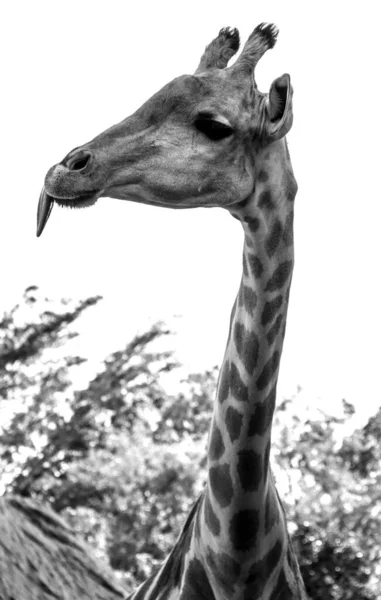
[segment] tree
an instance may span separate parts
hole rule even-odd
[[[24,293],[23,303],[17,305],[10,311],[4,314],[0,322],[0,408],[6,422],[6,414],[11,415],[9,423],[4,427],[0,436],[0,462],[3,485],[7,483],[9,488],[20,494],[29,495],[28,488],[29,482],[39,478],[47,470],[55,470],[54,459],[55,455],[53,439],[56,432],[63,426],[65,405],[64,396],[71,384],[71,369],[81,364],[86,359],[76,356],[64,356],[58,350],[78,334],[70,326],[90,307],[95,305],[100,300],[99,296],[91,297],[77,303],[64,299],[57,303],[41,296],[36,286],[30,286]]]
[[[206,446],[217,376],[217,369],[200,374],[191,374],[183,380],[176,395],[167,393],[162,377],[174,373],[177,363],[171,351],[162,348],[164,341],[169,339],[169,332],[161,322],[137,335],[122,349],[106,358],[101,369],[84,390],[72,390],[70,369],[84,359],[77,357],[49,357],[51,348],[75,335],[69,328],[86,308],[97,302],[97,297],[74,306],[64,302],[59,310],[42,310],[40,300],[32,301],[36,317],[32,324],[16,325],[16,310],[9,312],[0,323],[2,349],[0,353],[2,404],[17,404],[18,410],[0,436],[0,461],[5,467],[1,481],[9,492],[40,499],[62,515],[79,534],[94,547],[96,554],[110,564],[127,589],[133,589],[153,572],[173,546],[186,515],[203,486],[206,473]],[[312,600],[377,600],[381,558],[380,503],[381,463],[381,409],[366,425],[348,437],[338,437],[339,429],[350,421],[355,408],[344,401],[341,417],[299,409],[301,393],[280,403],[275,415],[272,454],[274,468],[306,586]],[[33,287],[27,293],[26,306],[36,295]]]
[[[194,458],[200,449],[174,450],[164,435],[155,443],[153,439],[159,423],[162,407],[168,415],[170,399],[160,383],[160,377],[175,368],[177,364],[168,350],[155,350],[155,344],[170,334],[161,322],[134,337],[123,350],[115,352],[104,361],[103,367],[84,390],[73,390],[70,386],[70,366],[84,360],[60,357],[60,363],[43,362],[44,373],[38,373],[38,367],[33,361],[48,353],[58,336],[43,339],[45,312],[40,305],[35,312],[33,331],[41,332],[34,352],[24,353],[28,360],[17,364],[18,373],[22,375],[29,369],[39,376],[26,376],[22,396],[17,397],[18,387],[13,388],[19,408],[0,435],[0,459],[4,465],[2,482],[8,492],[42,500],[64,516],[82,536],[96,547],[98,556],[106,558],[114,567],[131,573],[124,579],[134,587],[144,579],[150,569],[161,561],[174,542],[181,526],[183,513],[189,509],[197,492],[198,473]],[[49,321],[61,326],[60,339],[66,340],[75,334],[68,331],[58,313],[49,310]],[[9,315],[6,321],[8,338],[18,347],[12,336],[15,328]],[[66,310],[66,322],[71,324],[80,313],[76,308],[71,314]],[[130,525],[140,523],[140,532],[134,532]],[[28,290],[27,305],[31,302],[30,295],[34,290]]]
[[[343,415],[339,418],[319,412],[313,416],[309,410],[302,418],[293,410],[293,401],[285,400],[280,406],[276,414],[274,455],[276,472],[283,483],[281,496],[284,500],[302,573],[308,592],[312,599],[357,600],[373,600],[377,597],[381,560],[381,530],[379,525],[381,513],[380,491],[381,464],[377,438],[379,434],[379,412],[364,428],[341,440],[336,435],[339,427],[347,423],[354,413],[354,407],[343,400]]]

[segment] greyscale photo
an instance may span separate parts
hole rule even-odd
[[[22,0],[2,6],[2,179],[0,337],[0,600],[381,600],[381,399],[378,381],[381,331],[380,240],[381,204],[377,184],[380,130],[379,26],[376,5],[270,0],[181,4],[171,1],[138,3],[125,0],[67,0],[63,3]]]

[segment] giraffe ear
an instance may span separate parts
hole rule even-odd
[[[285,136],[291,128],[293,119],[292,106],[292,96],[293,92],[289,74],[285,74],[273,81],[266,102],[266,138],[270,141],[274,141]]]

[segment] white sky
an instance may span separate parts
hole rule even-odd
[[[72,212],[55,207],[42,238],[35,237],[37,202],[46,171],[74,148],[130,114],[148,97],[176,75],[194,71],[204,48],[223,26],[238,26],[243,41],[260,21],[274,22],[281,28],[277,46],[262,59],[256,73],[260,90],[267,91],[273,79],[289,71],[294,89],[294,125],[288,138],[294,169],[299,185],[296,210],[296,266],[279,390],[281,395],[301,385],[325,406],[344,397],[355,403],[364,418],[381,404],[379,379],[381,319],[380,266],[380,193],[378,184],[380,125],[380,73],[379,16],[377,2],[239,1],[149,2],[68,0],[61,2],[26,0],[1,4],[1,156],[2,178],[0,255],[2,276],[0,310],[13,306],[26,286],[36,283],[50,296],[83,297],[100,292],[106,300],[85,319],[81,349],[96,360],[125,343],[136,330],[145,328],[149,320],[166,319],[180,331],[175,342],[180,359],[192,370],[212,366],[222,359],[230,311],[240,277],[242,236],[239,225],[221,210],[171,211],[103,198],[90,210]]]

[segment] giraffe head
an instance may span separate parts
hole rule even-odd
[[[218,206],[230,208],[246,199],[252,194],[256,180],[256,156],[267,147],[285,136],[292,124],[292,90],[289,76],[285,74],[275,80],[267,94],[258,91],[254,76],[255,66],[264,53],[275,44],[278,31],[274,25],[260,24],[251,34],[236,62],[228,68],[228,62],[239,48],[239,35],[236,29],[222,29],[217,37],[208,45],[194,74],[180,76],[163,87],[133,114],[82,146],[71,151],[63,160],[48,171],[39,201],[37,235],[41,234],[54,203],[75,208],[90,206],[100,197],[104,196],[175,208]]]

